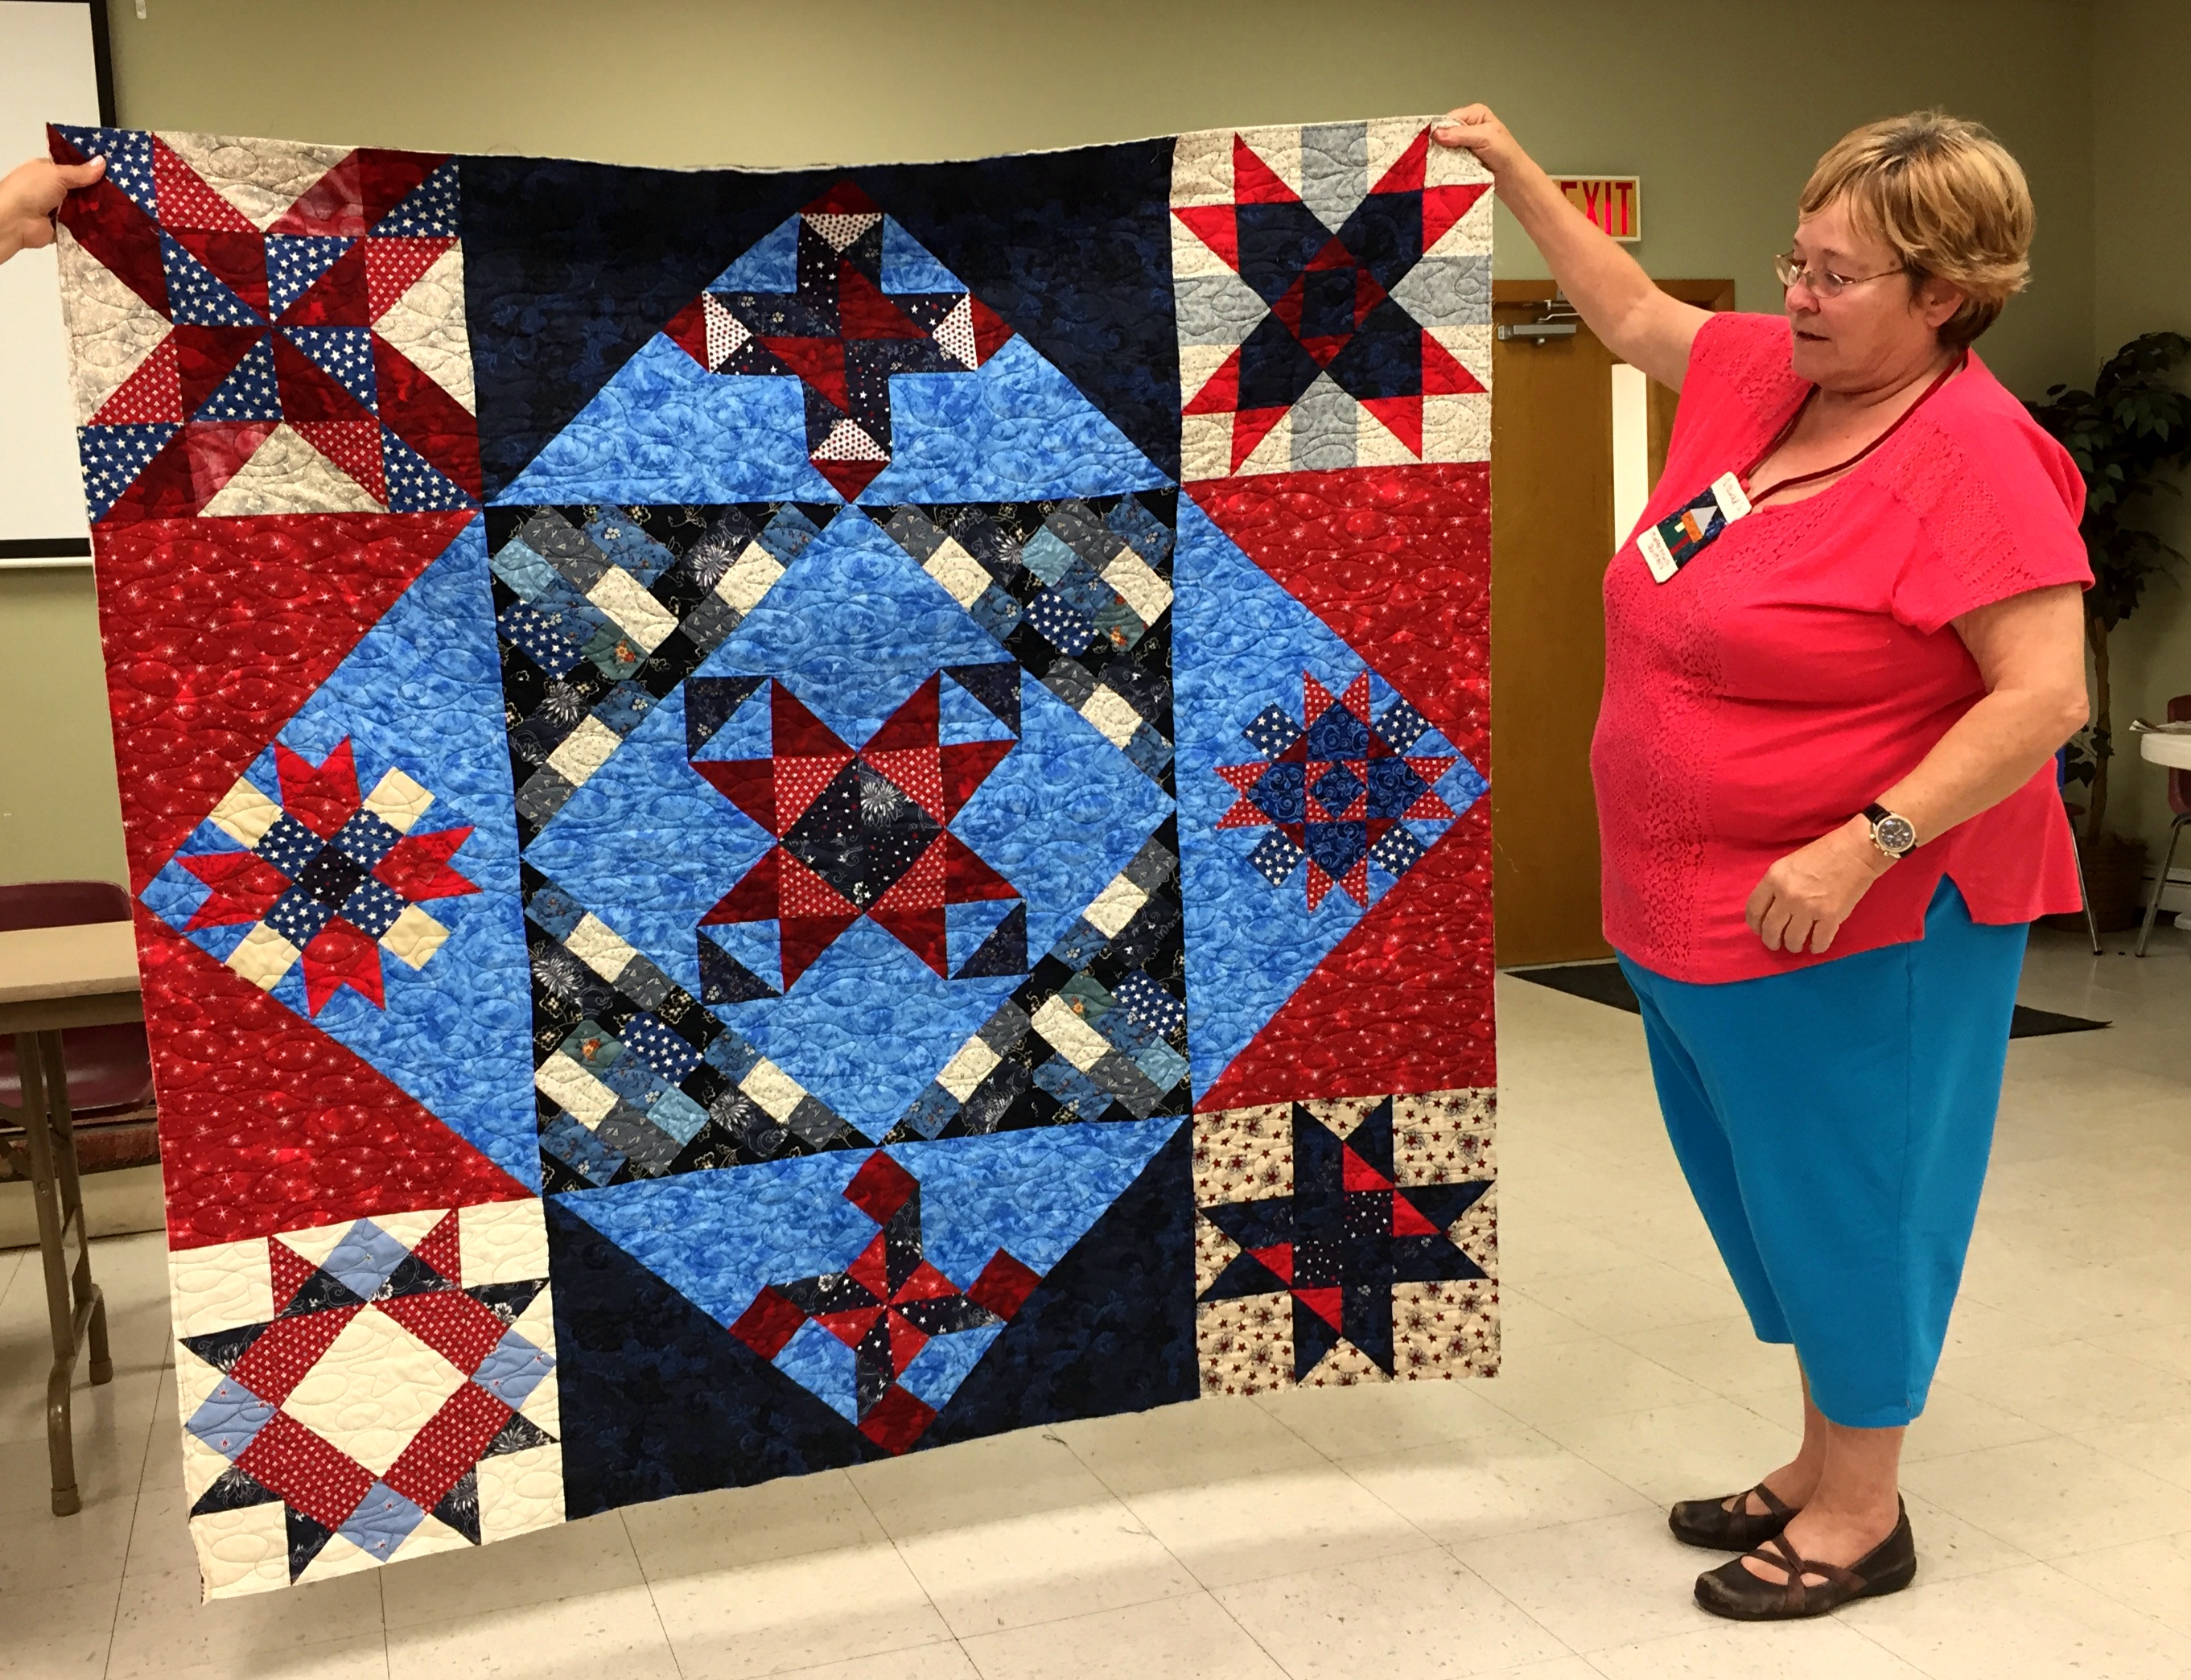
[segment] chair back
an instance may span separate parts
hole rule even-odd
[[[2191,771],[2171,767],[2168,773],[2168,800],[2172,811],[2178,816],[2191,814]],[[2176,696],[2167,702],[2166,720],[2171,722],[2191,721],[2191,694]]]
[[[124,887],[105,880],[63,880],[0,886],[0,932],[130,920],[130,897]]]

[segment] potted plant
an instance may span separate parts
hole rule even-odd
[[[2114,834],[2105,828],[2112,737],[2109,633],[2138,607],[2148,581],[2184,557],[2142,522],[2154,497],[2177,493],[2171,474],[2191,459],[2191,396],[2177,387],[2173,376],[2191,353],[2191,339],[2170,331],[2143,334],[2125,345],[2101,367],[2091,390],[2052,386],[2044,402],[2027,404],[2037,422],[2066,447],[2086,481],[2086,503],[2080,529],[2096,582],[2084,597],[2086,640],[2091,659],[2094,701],[2091,722],[2071,748],[2070,775],[2091,785],[2084,828],[2083,857],[2094,915],[2101,929],[2128,928],[2138,918],[2145,848],[2142,840]]]

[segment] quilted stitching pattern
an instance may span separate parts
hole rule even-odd
[[[924,1449],[997,1431],[1235,1391],[1488,1373],[1498,1359],[1488,830],[1488,196],[1480,169],[1403,119],[1221,133],[971,164],[788,174],[673,174],[129,131],[54,128],[54,156],[110,161],[61,214],[65,296],[163,1137],[189,1518],[208,1593],[256,1592],[489,1541],[623,1503]]]

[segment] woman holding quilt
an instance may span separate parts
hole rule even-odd
[[[1805,1616],[1909,1583],[1916,1552],[1897,1484],[1904,1427],[1923,1409],[1959,1283],[1986,1165],[2028,923],[2080,903],[2073,846],[2055,786],[2052,755],[2085,720],[2080,475],[1970,348],[2024,282],[2034,212],[2021,168],[1983,129],[1929,111],[1859,128],[1825,153],[1803,189],[1791,248],[1777,259],[1786,315],[1711,314],[1662,294],[1634,260],[1570,204],[1487,108],[1471,105],[1443,119],[1432,137],[1476,154],[1592,331],[1616,354],[1682,395],[1663,478],[1605,575],[1607,676],[1591,758],[1602,834],[1605,930],[1640,1000],[1658,1092],[1674,1149],[1761,1340],[1794,1344],[1806,1403],[1801,1450],[1744,1493],[1676,1505],[1670,1526],[1687,1543],[1744,1553],[1697,1579],[1704,1608],[1739,1620]]]

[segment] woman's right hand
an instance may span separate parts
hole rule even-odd
[[[1441,145],[1469,151],[1497,178],[1518,161],[1526,161],[1527,156],[1510,132],[1487,105],[1478,103],[1456,108],[1431,126],[1431,138]]]

